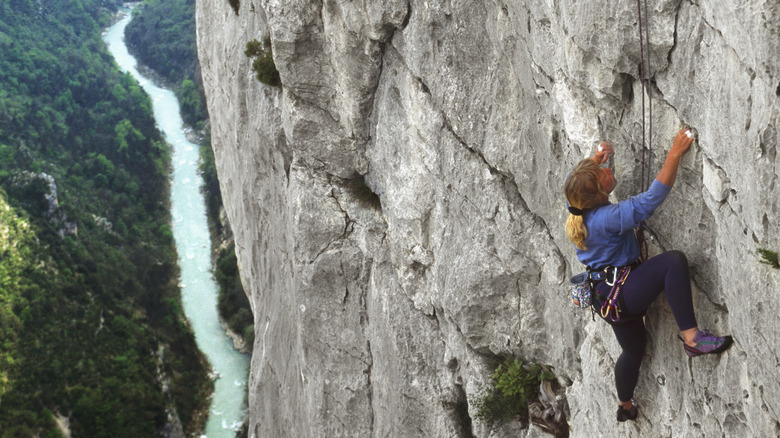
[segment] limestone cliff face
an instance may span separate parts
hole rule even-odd
[[[249,392],[251,437],[417,436],[488,436],[488,430],[473,418],[473,403],[489,381],[491,360],[509,353],[553,365],[566,390],[573,436],[769,436],[780,435],[780,323],[780,272],[758,262],[757,247],[780,250],[777,135],[780,112],[780,4],[771,0],[649,1],[652,81],[652,151],[647,159],[655,175],[676,132],[684,123],[698,129],[699,141],[685,158],[671,196],[649,223],[654,240],[651,251],[682,249],[691,263],[699,325],[735,336],[735,347],[719,357],[686,358],[667,304],[661,298],[648,312],[649,344],[637,393],[643,414],[637,423],[616,426],[612,367],[620,349],[607,325],[570,306],[566,278],[582,270],[563,231],[562,181],[566,172],[603,138],[615,145],[619,200],[638,192],[641,178],[642,95],[636,3],[631,1],[429,0],[242,0],[237,15],[226,0],[198,0],[198,43],[212,123],[212,139],[228,216],[234,229],[242,279],[253,306],[256,333]],[[243,51],[247,41],[270,36],[283,88],[270,88],[256,81]],[[364,205],[349,188],[349,180],[361,175],[381,200],[381,212]]]

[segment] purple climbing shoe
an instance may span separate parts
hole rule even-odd
[[[732,336],[719,337],[712,334],[705,330],[701,331],[698,331],[693,340],[696,344],[694,347],[684,344],[685,350],[689,357],[695,357],[704,354],[710,354],[719,353],[729,348],[732,343]]]

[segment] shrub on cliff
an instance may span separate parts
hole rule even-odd
[[[758,253],[760,254],[761,258],[760,262],[771,266],[774,268],[780,268],[780,263],[778,259],[778,253],[764,248],[759,248]]]
[[[540,383],[544,380],[555,380],[554,374],[533,363],[525,364],[518,359],[508,358],[498,367],[491,377],[493,383],[475,403],[477,409],[476,418],[483,421],[491,430],[514,418],[520,417],[523,422],[527,421],[528,401],[538,394]]]
[[[280,75],[274,63],[270,37],[265,37],[262,43],[256,40],[249,41],[246,45],[245,55],[250,58],[254,58],[252,65],[252,69],[256,74],[256,78],[262,83],[272,86],[281,86]]]

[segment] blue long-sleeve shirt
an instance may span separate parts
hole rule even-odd
[[[586,212],[584,216],[584,222],[588,233],[585,243],[587,250],[576,249],[577,256],[581,263],[594,268],[600,268],[608,265],[617,266],[623,266],[631,263],[640,257],[638,242],[633,230],[641,222],[652,216],[656,208],[661,205],[672,188],[655,179],[647,191],[615,204],[610,203]]]

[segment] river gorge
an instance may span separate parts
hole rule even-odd
[[[215,379],[215,387],[204,437],[210,438],[223,437],[234,437],[236,430],[242,425],[246,407],[245,396],[249,362],[249,356],[234,350],[232,340],[226,334],[217,312],[217,285],[212,275],[210,237],[207,223],[205,201],[201,191],[202,179],[198,172],[199,146],[188,141],[180,113],[177,98],[172,91],[159,87],[150,79],[141,75],[138,70],[136,59],[129,54],[124,39],[124,30],[133,17],[126,12],[122,18],[105,32],[103,38],[109,50],[122,70],[130,73],[152,98],[155,121],[173,150],[172,160],[171,201],[173,223],[172,227],[179,258],[183,310],[195,334],[197,345],[206,356],[213,370],[212,374]]]

